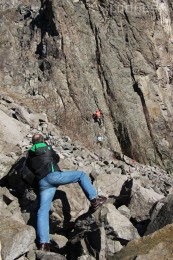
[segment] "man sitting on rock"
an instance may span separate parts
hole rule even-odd
[[[29,151],[26,163],[29,169],[34,173],[36,178],[38,182],[39,193],[40,199],[40,206],[37,215],[37,232],[38,240],[39,244],[38,249],[44,251],[50,251],[49,244],[49,212],[54,195],[58,186],[66,184],[74,183],[78,182],[91,204],[91,210],[94,211],[102,205],[108,198],[101,196],[97,196],[97,193],[89,178],[84,172],[80,171],[66,171],[62,172],[57,164],[60,159],[59,155],[53,150],[52,146],[48,145],[44,140],[43,136],[40,134],[35,134],[32,138],[33,145]]]

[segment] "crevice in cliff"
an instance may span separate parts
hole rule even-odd
[[[128,23],[129,25],[130,23],[130,22],[127,14],[125,10],[124,11],[124,16],[126,20]]]
[[[49,0],[41,0],[41,7],[38,16],[34,19],[32,21],[30,25],[31,30],[36,31],[34,30],[40,29],[41,35],[41,40],[39,44],[37,46],[36,54],[38,54],[40,59],[45,58],[47,55],[47,45],[46,36],[47,34],[50,38],[51,37],[59,36],[58,29],[57,31],[56,25],[54,21],[54,15],[52,6],[52,2]],[[53,48],[52,46],[51,56],[57,58],[59,53],[57,48],[55,45]]]
[[[95,32],[94,36],[95,34],[96,50],[96,54],[97,66],[98,76],[100,80],[101,84],[103,87],[104,90],[106,85],[106,92],[109,97],[113,100],[115,101],[116,99],[114,94],[111,90],[109,84],[109,83],[105,74],[102,64],[101,59],[101,55],[100,55],[102,47],[100,41],[99,35],[99,31],[98,30],[96,26],[95,28]]]
[[[48,34],[48,35],[53,37],[54,36],[58,36],[59,34],[55,24],[53,20],[54,18],[53,10],[51,1],[49,0],[41,0],[41,7],[39,13],[39,14],[31,23],[31,27],[34,29],[36,27],[40,29],[41,31],[41,38],[42,40],[47,32]]]
[[[161,160],[162,162],[162,155],[159,150],[157,145],[154,139],[154,136],[151,128],[150,119],[149,113],[147,107],[143,93],[139,86],[137,80],[136,82],[135,76],[133,72],[133,68],[131,60],[129,60],[130,64],[131,78],[132,78],[133,86],[134,91],[137,93],[140,98],[143,109],[144,114],[146,122],[151,139],[156,152]]]
[[[135,158],[137,161],[137,159],[132,150],[132,145],[129,134],[128,130],[126,126],[120,122],[119,121],[117,129],[116,127],[115,129],[114,127],[114,131],[116,135],[118,140],[121,147],[122,153],[123,153],[127,156],[131,158]]]
[[[81,1],[84,5],[87,10],[89,9],[87,5],[87,4],[86,0],[81,0]]]

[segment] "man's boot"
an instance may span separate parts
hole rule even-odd
[[[50,252],[50,247],[49,243],[40,243],[38,246],[38,250],[49,252]]]
[[[101,206],[107,201],[107,198],[102,196],[99,196],[95,199],[91,200],[91,210],[94,211],[96,210]]]

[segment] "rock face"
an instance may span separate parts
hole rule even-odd
[[[150,0],[145,3],[140,0],[131,3],[127,0],[117,1],[104,0],[78,1],[45,0],[21,1],[2,1],[0,7],[0,74],[1,90],[36,112],[46,112],[49,120],[55,123],[67,134],[74,139],[79,140],[89,147],[95,146],[96,137],[100,132],[104,137],[104,146],[115,150],[143,163],[158,164],[171,171],[172,163],[172,148],[173,144],[172,137],[173,123],[172,114],[173,110],[172,103],[172,68],[173,40],[171,19],[173,14],[173,7],[171,1]],[[102,109],[104,120],[104,127],[100,129],[91,117],[97,108]]]
[[[172,71],[173,39],[172,29],[173,5],[170,0],[148,0],[146,4],[141,0],[131,2],[127,0],[48,0],[8,1],[2,0],[0,6],[0,145],[1,152],[0,181],[0,259],[4,260],[21,259],[77,259],[81,260],[106,259],[172,259],[172,225],[173,179],[171,175],[173,167],[172,153],[173,143],[172,137],[173,123],[172,115],[173,111],[172,95],[173,75]],[[84,171],[89,176],[99,195],[105,195],[109,200],[94,214],[89,209],[89,203],[78,184],[68,185],[58,187],[50,213],[51,253],[39,252],[36,248],[36,216],[39,203],[37,192],[25,185],[20,176],[20,168],[26,155],[26,151],[30,148],[32,135],[40,131],[61,157],[60,165],[61,171],[72,170]],[[103,123],[101,127],[94,121],[93,114],[97,109],[102,109]],[[102,143],[96,143],[98,135],[104,138]]]

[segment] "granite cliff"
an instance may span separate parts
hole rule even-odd
[[[173,225],[172,212],[173,192],[172,188],[173,180],[172,138],[173,122],[172,116],[173,110],[172,94],[173,80],[172,64],[173,46],[172,22],[173,14],[173,3],[169,0],[149,0],[145,3],[141,0],[68,0],[64,1],[60,0],[1,0],[0,7],[0,157],[0,259],[6,260],[65,259],[91,260],[96,259],[172,259],[172,233]],[[73,169],[85,171],[91,179],[99,194],[109,197],[108,202],[95,214],[88,214],[89,203],[77,184],[59,188],[53,202],[50,216],[51,236],[51,253],[46,254],[36,250],[35,222],[38,205],[37,195],[22,183],[19,172],[19,162],[31,145],[31,136],[38,131],[50,140],[61,157],[61,170]],[[103,117],[103,128],[93,121],[93,114],[97,109],[102,109]],[[102,147],[95,141],[98,134],[104,138]]]

